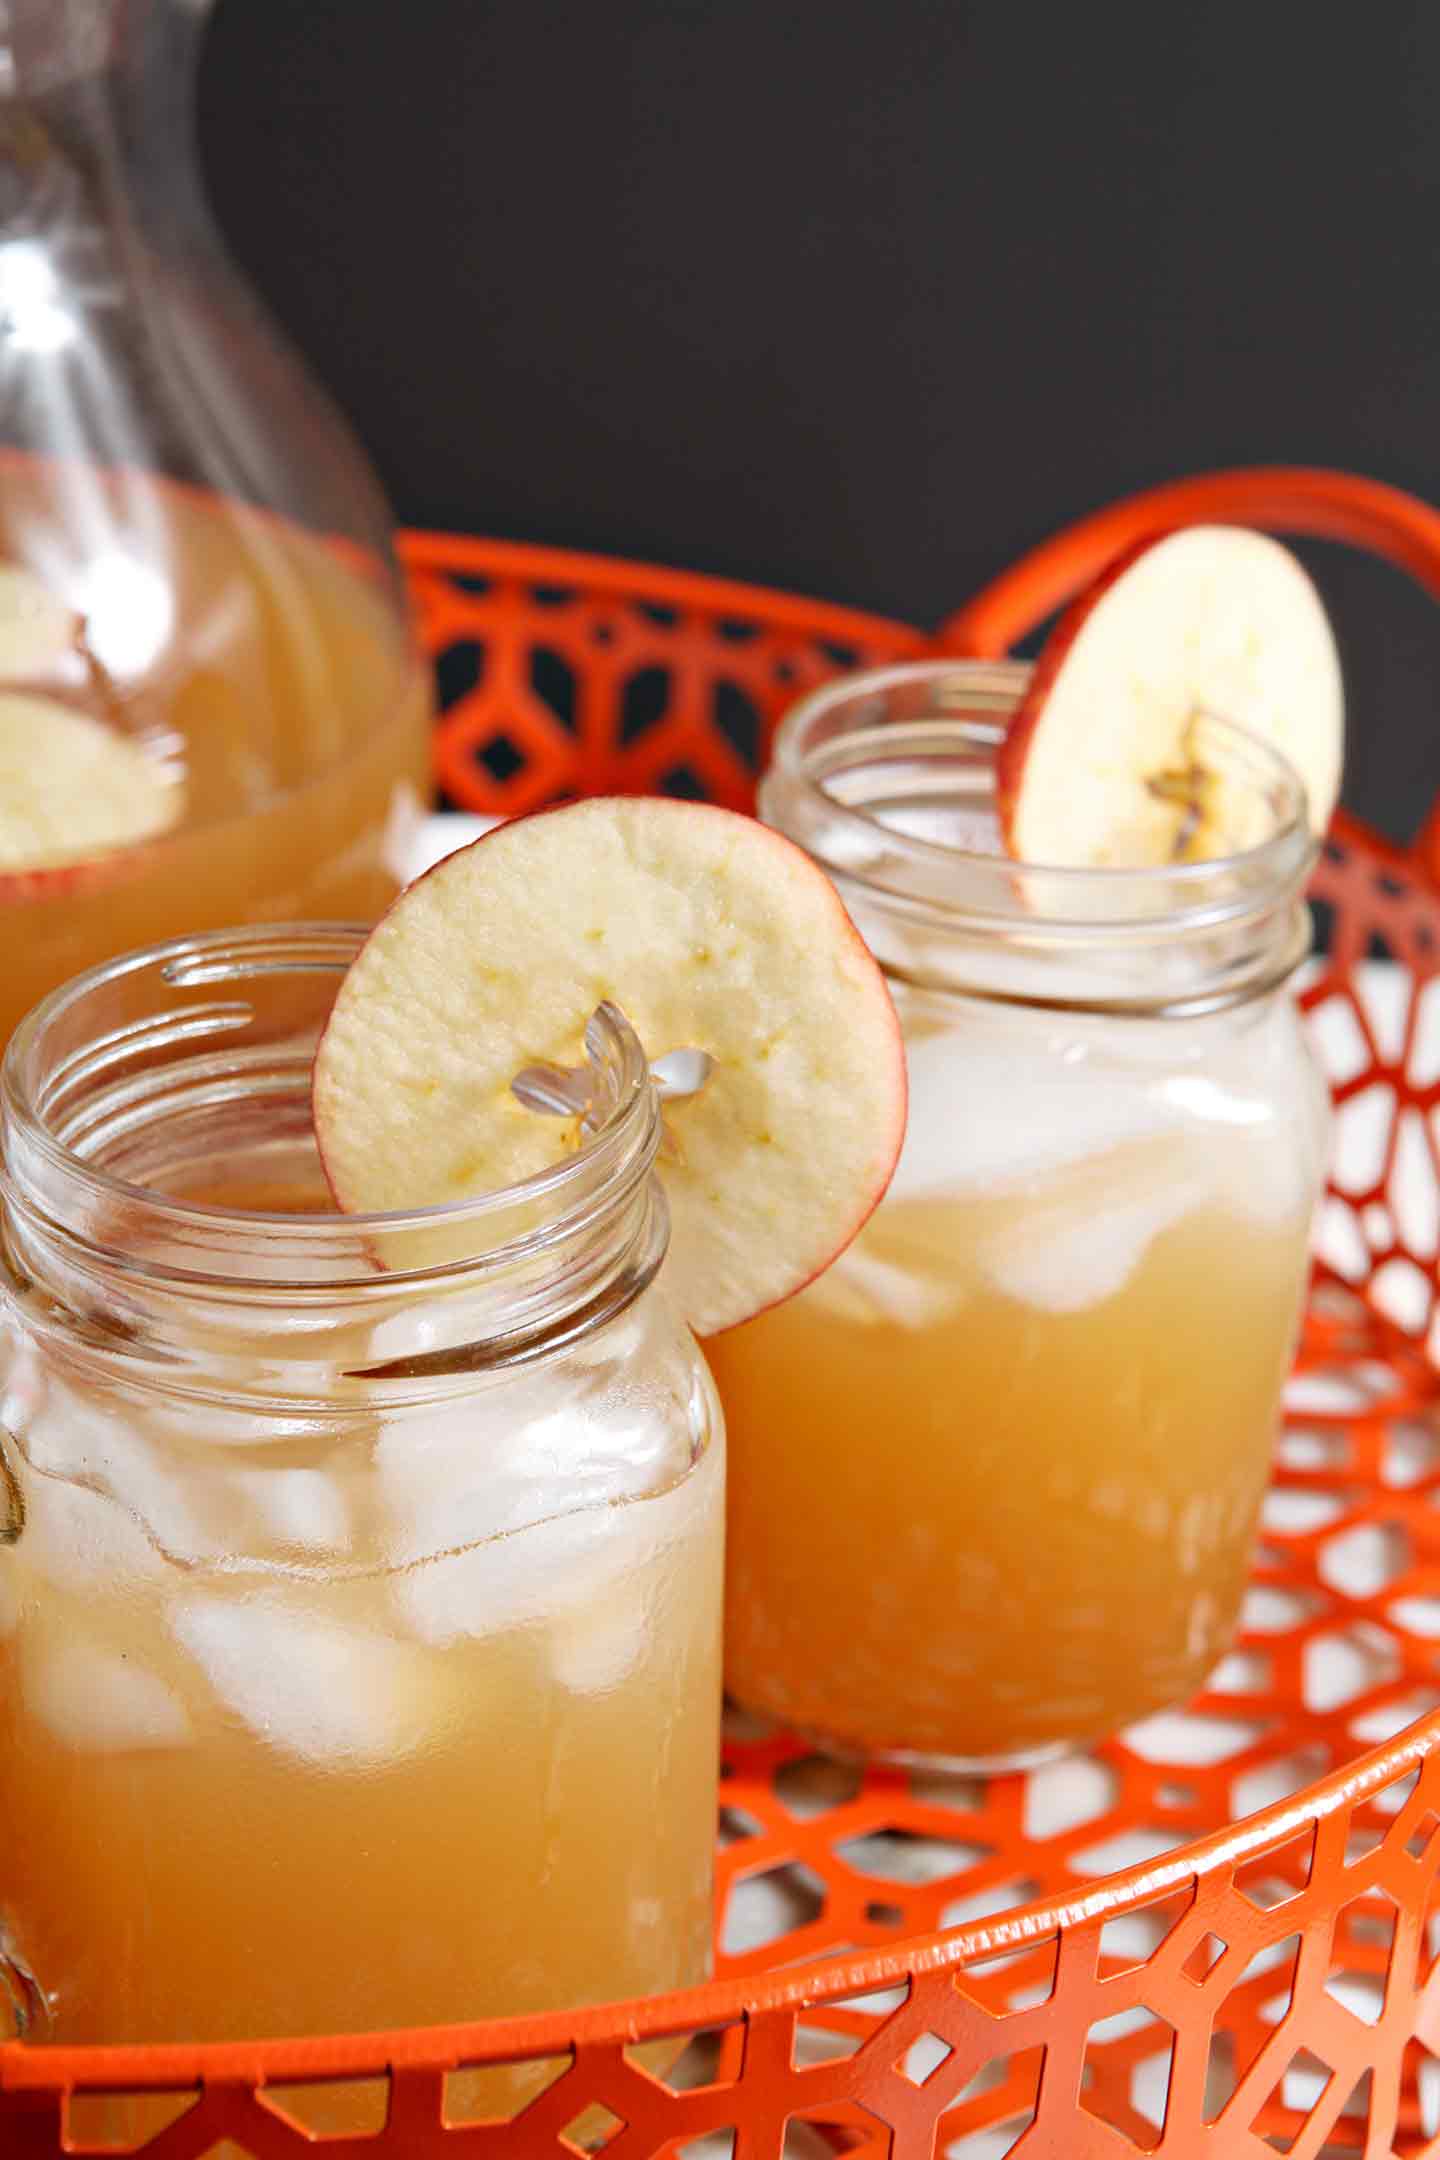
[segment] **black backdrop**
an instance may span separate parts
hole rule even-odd
[[[1291,460],[1351,466],[1440,499],[1435,382],[1440,290],[1440,6],[1420,0],[1326,10],[1294,0],[1071,6],[1044,0],[218,0],[201,75],[201,140],[212,197],[234,250],[360,430],[405,521],[553,541],[731,573],[931,622],[1051,527],[1116,493],[1184,471],[1231,462]],[[1327,549],[1307,551],[1341,623],[1352,707],[1348,801],[1400,838],[1409,835],[1440,780],[1440,611],[1393,574]]]

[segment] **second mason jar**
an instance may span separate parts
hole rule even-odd
[[[226,932],[159,947],[97,970],[47,999],[11,1043],[3,1092],[5,1266],[0,1271],[0,1968],[30,2040],[85,2043],[242,2039],[465,2021],[674,1989],[708,1972],[718,1742],[723,1440],[709,1375],[665,1291],[666,1209],[651,1174],[661,1118],[642,1049],[619,1018],[596,1023],[596,1129],[578,1153],[525,1183],[419,1217],[332,1213],[310,1125],[309,1062],[358,932],[318,928]],[[477,2112],[504,2112],[532,2071],[475,2072]],[[431,1266],[418,1249],[439,1225],[447,1258]]]
[[[762,815],[825,865],[887,972],[905,1033],[911,1086],[908,1137],[893,1187],[850,1251],[811,1289],[709,1346],[731,1432],[726,1681],[734,1697],[846,1752],[963,1766],[1012,1767],[1097,1738],[1194,1692],[1227,1647],[1238,1616],[1307,1269],[1310,1223],[1322,1176],[1327,1102],[1286,985],[1309,943],[1302,889],[1315,852],[1299,784],[1280,758],[1237,730],[1207,720],[1204,752],[1246,845],[1227,859],[1144,870],[1046,870],[1009,861],[997,838],[994,754],[1027,675],[1016,664],[925,663],[840,682],[813,694],[783,724],[761,793]]]

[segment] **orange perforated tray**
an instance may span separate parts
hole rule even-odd
[[[1440,1407],[1429,1341],[1436,1289],[1434,1194],[1440,1059],[1431,1041],[1440,902],[1421,861],[1404,858],[1341,815],[1315,881],[1331,927],[1329,953],[1303,992],[1333,1066],[1342,1121],[1359,1105],[1371,1153],[1332,1193],[1319,1272],[1240,1645],[1190,1712],[1034,1776],[944,1785],[823,1764],[786,1734],[732,1733],[721,1800],[717,1980],[684,1996],[458,2029],[220,2047],[118,2050],[0,2049],[0,2154],[27,2160],[88,2147],[67,2131],[72,2096],[139,2088],[173,2095],[172,2122],[141,2148],[158,2160],[200,2160],[220,2139],[263,2160],[314,2151],[301,2088],[346,2079],[368,2084],[374,2127],[319,2146],[342,2156],[553,2155],[602,2148],[615,2160],[679,2152],[762,2160],[834,2151],[962,2160],[1111,2160],[1137,2150],[1187,2156],[1440,2153]],[[1221,475],[1105,512],[1004,579],[931,641],[909,627],[704,579],[493,543],[412,535],[405,556],[448,703],[439,728],[439,773],[453,800],[502,812],[582,790],[670,787],[743,803],[777,711],[826,671],[935,649],[1000,650],[1087,574],[1098,542],[1195,514],[1334,533],[1380,548],[1440,587],[1440,515],[1393,492],[1325,473]],[[513,2120],[449,2123],[446,2080],[460,2065],[543,2059],[551,2082]],[[663,2074],[636,2044],[669,2034],[677,2044]]]

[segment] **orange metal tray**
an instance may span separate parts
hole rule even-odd
[[[1440,1387],[1430,1346],[1437,1282],[1435,1207],[1440,1085],[1436,820],[1409,858],[1340,815],[1316,878],[1331,946],[1303,996],[1323,1033],[1341,1118],[1363,1121],[1370,1155],[1326,1203],[1331,1262],[1319,1268],[1241,1642],[1185,1719],[1161,1720],[1085,1759],[1031,1775],[947,1785],[823,1764],[783,1733],[729,1736],[720,1824],[717,1980],[683,1996],[461,2028],[232,2046],[94,2050],[0,2047],[0,2156],[97,2151],[71,2098],[134,2089],[171,2094],[173,2121],[141,2148],[155,2160],[199,2160],[217,2144],[269,2160],[315,2150],[303,2091],[344,2079],[366,2085],[374,2130],[318,2142],[336,2156],[559,2155],[602,2147],[611,2160],[733,2151],[736,2160],[836,2151],[961,2160],[1113,2160],[1125,2155],[1440,2155]],[[424,632],[448,697],[436,739],[441,784],[460,806],[507,813],[568,793],[665,788],[746,804],[772,723],[800,689],[835,669],[943,649],[991,654],[1014,642],[1133,534],[1202,515],[1345,538],[1389,555],[1440,593],[1440,514],[1394,491],[1332,473],[1269,471],[1209,476],[1115,506],[1030,557],[931,637],[902,624],[709,579],[498,543],[414,534],[404,550]],[[510,2121],[450,2122],[446,2079],[462,2065],[543,2059],[551,2082]],[[635,2046],[666,2035],[677,2047],[663,2075]]]

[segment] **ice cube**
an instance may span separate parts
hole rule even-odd
[[[336,1553],[345,1551],[349,1543],[349,1517],[345,1495],[337,1479],[317,1469],[278,1467],[235,1473],[232,1482],[240,1488],[272,1537],[282,1545],[312,1552]]]
[[[1196,1142],[1206,1146],[1219,1202],[1242,1216],[1276,1226],[1305,1218],[1326,1165],[1330,1131],[1330,1095],[1318,1071],[1281,1037],[1262,1054],[1258,1047],[1246,1063],[1239,1057],[1240,1046],[1205,1073],[1177,1076],[1168,1091],[1191,1109],[1197,1122]]]
[[[614,1691],[640,1663],[647,1642],[648,1614],[641,1580],[617,1578],[598,1598],[562,1610],[550,1631],[551,1667],[561,1686],[578,1695],[599,1695]]]
[[[1123,1144],[1182,1127],[1182,1116],[1164,1100],[1160,1075],[1122,1072],[1069,1044],[1018,1039],[1007,1042],[992,1028],[977,1038],[954,1029],[918,1038],[908,1046],[909,1104],[906,1137],[889,1196],[895,1200],[997,1188],[1074,1164]]]
[[[55,1588],[83,1595],[137,1579],[161,1579],[166,1573],[166,1562],[136,1517],[114,1498],[56,1475],[29,1475],[24,1480],[26,1516],[19,1549],[26,1566]]]
[[[391,1591],[402,1626],[420,1642],[436,1647],[533,1624],[571,1608],[624,1569],[628,1550],[624,1508],[604,1505],[574,1511],[407,1567],[395,1575]]]
[[[446,1346],[447,1339],[437,1315],[422,1306],[408,1302],[374,1322],[370,1329],[363,1361],[366,1366],[378,1366],[431,1355]]]
[[[139,1561],[139,1540],[154,1553],[197,1558],[223,1549],[223,1545],[205,1536],[192,1504],[194,1477],[183,1467],[171,1465],[164,1445],[153,1446],[143,1429],[95,1391],[54,1384],[47,1391],[43,1405],[25,1433],[25,1453],[35,1475],[25,1477],[26,1502],[42,1507],[58,1547],[75,1544],[61,1517],[61,1506],[75,1514],[86,1539],[93,1537],[104,1547],[120,1544]],[[110,1526],[98,1511],[70,1497],[86,1489],[113,1511]],[[186,1408],[185,1435],[193,1433],[193,1413]]]
[[[1207,1196],[1201,1180],[1169,1174],[1158,1168],[1150,1188],[1096,1199],[1091,1191],[1031,1205],[1017,1199],[1012,1217],[979,1241],[976,1258],[991,1284],[1013,1300],[1051,1312],[1076,1312],[1100,1303],[1121,1289],[1155,1239]]]
[[[723,1492],[724,1434],[717,1432],[699,1462],[664,1490],[630,1500],[592,1504],[399,1571],[391,1590],[402,1625],[423,1642],[438,1647],[519,1627],[546,1625],[562,1631],[588,1627],[587,1615],[614,1615],[615,1646],[605,1653],[575,1651],[576,1660],[600,1666],[632,1655],[620,1645],[645,1623],[626,1602],[638,1586],[648,1582],[665,1546],[701,1537],[699,1510],[720,1505]]]
[[[373,1459],[389,1522],[392,1557],[406,1563],[478,1544],[525,1528],[560,1512],[635,1496],[667,1482],[667,1463],[675,1445],[672,1423],[629,1397],[623,1385],[584,1385],[572,1370],[562,1376],[547,1372],[421,1413],[412,1411],[380,1433]]]
[[[958,1268],[950,1280],[894,1259],[884,1258],[864,1248],[863,1242],[851,1247],[819,1277],[806,1292],[807,1301],[835,1317],[861,1326],[891,1325],[918,1330],[936,1322],[965,1302]]]
[[[566,1363],[598,1374],[622,1372],[626,1362],[646,1353],[647,1345],[652,1356],[658,1346],[656,1325],[655,1298],[663,1293],[652,1290],[648,1295],[633,1302],[612,1319],[584,1335],[567,1350]]]
[[[22,1693],[27,1709],[63,1746],[103,1754],[184,1746],[191,1736],[190,1720],[184,1704],[157,1675],[124,1654],[92,1644],[73,1642],[51,1646],[44,1637],[26,1647],[22,1657]]]
[[[648,1655],[661,1651],[666,1600],[680,1593],[693,1610],[697,1599],[714,1598],[717,1622],[724,1501],[724,1440],[718,1435],[692,1470],[667,1491],[611,1512],[622,1518],[605,1554],[606,1572],[599,1577],[582,1572],[575,1578],[576,1596],[556,1610],[550,1630],[552,1669],[561,1685],[579,1695],[609,1694],[630,1676]]]
[[[394,1760],[432,1741],[447,1712],[443,1674],[422,1650],[380,1632],[319,1616],[281,1589],[267,1589],[242,1598],[199,1592],[176,1602],[170,1620],[176,1637],[204,1671],[217,1698],[264,1742],[293,1759],[315,1764],[374,1764]]]

